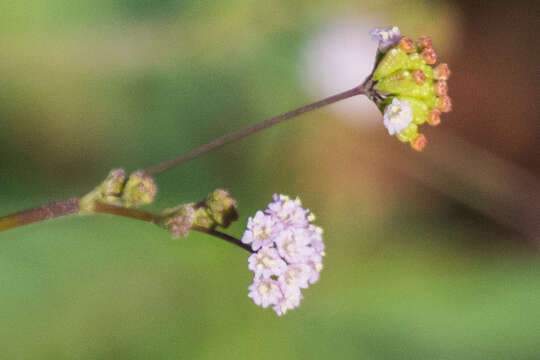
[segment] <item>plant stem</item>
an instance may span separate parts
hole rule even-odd
[[[205,153],[273,126],[292,118],[354,96],[364,94],[369,96],[371,85],[370,76],[363,84],[351,89],[301,107],[216,139],[188,153],[167,161],[158,164],[145,170],[145,174],[152,175],[160,173],[180,164],[191,160]],[[79,198],[74,198],[26,210],[0,217],[0,232],[21,226],[58,217],[79,213]],[[95,211],[128,217],[150,222],[157,223],[159,219],[153,214],[138,210],[129,209],[100,203]],[[239,240],[214,230],[193,229],[221,238],[245,249],[251,251],[250,247],[240,242]]]
[[[253,253],[253,251],[250,245],[244,243],[240,240],[227,234],[220,232],[216,230],[204,228],[196,226],[192,226],[192,230],[205,233],[224,240],[237,246],[251,253]]]
[[[133,209],[97,202],[93,209],[97,213],[110,214],[148,222],[160,226],[163,219],[161,215],[137,209]],[[199,226],[194,226],[190,229],[200,232],[205,233],[224,240],[241,248],[251,253],[252,251],[250,246],[241,242],[241,240],[227,234],[211,229],[204,228]]]
[[[293,110],[232,133],[216,139],[188,153],[167,161],[158,164],[143,171],[149,175],[154,175],[165,171],[180,164],[191,160],[207,152],[243,138],[262,130],[269,128],[282,122],[300,115],[357,95],[366,94],[367,91],[365,83],[354,88]]]
[[[57,202],[26,210],[0,217],[0,232],[37,222],[51,219],[59,217],[79,213],[79,198],[72,198],[67,200]]]

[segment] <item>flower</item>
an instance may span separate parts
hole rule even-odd
[[[316,217],[307,209],[302,207],[301,201],[297,198],[293,200],[289,196],[275,194],[272,201],[265,211],[257,211],[254,217],[248,219],[247,228],[242,238],[243,243],[250,244],[254,252],[248,259],[248,267],[254,274],[253,282],[249,287],[249,296],[255,304],[264,307],[272,306],[273,310],[279,315],[283,315],[289,310],[298,306],[303,298],[301,290],[318,281],[325,249],[322,237],[322,229],[312,223]]]
[[[399,42],[401,38],[400,30],[396,25],[391,28],[376,28],[371,31],[370,34],[373,40],[378,41],[378,48],[380,52],[385,52]]]
[[[257,252],[252,254],[248,259],[248,268],[254,272],[256,276],[265,278],[269,278],[272,276],[278,276],[285,272],[287,268],[287,264],[285,262],[280,256],[278,252],[275,248],[266,247],[261,249]]]
[[[242,238],[242,242],[246,244],[251,244],[253,250],[256,251],[262,247],[267,246],[272,244],[273,239],[279,231],[278,227],[278,223],[275,217],[266,214],[261,211],[257,211],[255,217],[248,219],[247,228]]]
[[[277,303],[282,300],[283,296],[281,289],[278,282],[274,280],[270,279],[260,279],[256,278],[255,280],[249,288],[250,291],[248,295],[256,304],[265,308],[269,306]]]
[[[426,122],[433,127],[441,123],[441,113],[452,111],[452,102],[448,94],[448,85],[447,81],[450,74],[450,69],[446,63],[437,64],[438,58],[431,39],[426,36],[421,36],[416,42],[406,36],[400,37],[399,32],[392,29],[374,29],[371,33],[379,42],[379,51],[377,52],[376,63],[370,79],[373,83],[372,94],[369,95],[383,114],[384,124],[390,135],[395,135],[401,142],[409,143],[414,150],[421,151],[425,148],[427,141],[426,137],[419,132],[419,127]]]
[[[398,134],[409,126],[413,119],[413,115],[411,107],[408,100],[400,100],[397,98],[392,99],[392,103],[387,106],[383,117],[384,119],[384,125],[387,129],[390,135]]]

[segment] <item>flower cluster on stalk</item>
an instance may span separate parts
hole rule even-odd
[[[255,304],[265,308],[271,306],[278,315],[283,315],[290,309],[297,307],[303,298],[301,290],[318,281],[324,254],[324,247],[321,228],[312,224],[315,217],[308,209],[303,208],[299,198],[292,199],[287,196],[275,194],[272,201],[265,211],[259,211],[252,217],[248,219],[247,228],[242,238],[242,242],[250,245],[254,252],[248,259],[248,268],[254,272],[254,281],[249,287],[249,296]]]
[[[448,93],[447,81],[451,71],[445,62],[435,66],[437,59],[437,55],[432,45],[431,38],[422,35],[416,42],[409,38],[401,35],[397,26],[386,29],[375,29],[370,33],[373,38],[378,41],[378,54],[376,66],[371,78],[374,82],[374,89],[377,95],[374,100],[383,114],[384,124],[390,135],[395,135],[401,142],[409,142],[413,149],[420,151],[424,148],[427,142],[426,137],[418,131],[418,126],[426,122],[433,127],[441,123],[441,113],[452,111],[452,103]]]

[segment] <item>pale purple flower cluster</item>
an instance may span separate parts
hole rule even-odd
[[[254,217],[248,218],[247,229],[242,238],[242,242],[250,245],[255,252],[248,259],[248,268],[254,272],[254,281],[249,287],[249,296],[256,304],[265,308],[271,306],[278,315],[283,315],[289,310],[298,306],[303,297],[300,291],[319,280],[319,273],[322,269],[322,258],[325,254],[321,228],[310,223],[316,218],[308,209],[303,208],[299,199],[291,199],[287,196],[275,194],[273,200],[264,212],[259,210]]]
[[[378,48],[381,52],[385,52],[392,47],[398,43],[401,38],[401,36],[399,28],[395,26],[391,28],[376,28],[371,31],[370,34],[373,40],[378,41]]]

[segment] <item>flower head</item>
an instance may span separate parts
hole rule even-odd
[[[371,31],[370,34],[373,40],[378,41],[378,48],[380,52],[385,52],[399,42],[401,38],[401,36],[399,28],[395,26],[391,28],[376,28]]]
[[[247,229],[242,238],[243,243],[250,244],[255,252],[248,258],[248,268],[254,272],[254,279],[249,288],[249,297],[259,306],[266,307],[271,305],[274,310],[278,315],[282,315],[299,305],[303,297],[301,291],[319,279],[319,273],[322,268],[322,258],[324,254],[324,247],[321,228],[310,223],[316,218],[308,209],[303,208],[299,199],[292,199],[287,196],[275,194],[272,201],[264,212],[259,210],[254,217],[248,219]]]
[[[422,35],[416,42],[389,29],[374,29],[371,34],[380,37],[380,45],[385,49],[377,53],[375,68],[369,80],[373,81],[373,92],[370,97],[378,106],[383,114],[384,124],[390,135],[395,135],[400,141],[409,143],[414,150],[422,151],[427,143],[426,137],[419,132],[419,126],[426,122],[433,127],[441,123],[441,114],[452,110],[452,102],[448,94],[448,79],[450,72],[448,65],[444,63],[437,65],[438,57],[433,45],[431,38]],[[396,38],[395,43],[388,40],[392,38]]]
[[[413,120],[413,115],[411,106],[407,100],[399,100],[398,98],[394,98],[391,104],[387,105],[384,115],[384,125],[387,129],[389,134],[393,135],[397,134],[406,129]]]

